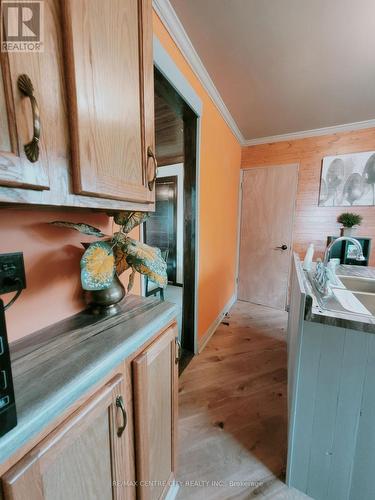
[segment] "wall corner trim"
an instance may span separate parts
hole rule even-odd
[[[375,127],[375,119],[351,123],[308,130],[290,133],[247,140],[244,140],[242,144],[243,147],[259,145],[286,141],[302,139],[317,136],[321,136],[366,129]]]
[[[202,337],[198,342],[198,353],[200,354],[203,350],[217,329],[225,315],[231,308],[237,299],[237,295],[235,291],[231,297],[219,314],[212,323]]]
[[[176,13],[169,1],[170,0],[153,0],[153,7],[156,13],[159,17],[179,49],[187,61],[216,106],[225,121],[241,145],[245,142],[244,138],[235,121],[230,113],[201,60]]]

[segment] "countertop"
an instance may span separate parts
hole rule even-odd
[[[375,317],[357,314],[354,314],[348,311],[332,311],[321,308],[317,301],[315,292],[307,276],[306,272],[302,270],[302,266],[299,262],[301,272],[304,277],[304,282],[306,294],[305,320],[325,324],[364,332],[375,333]],[[336,273],[339,277],[341,275],[375,279],[375,267],[371,267],[350,265],[340,265],[336,267]]]
[[[155,299],[145,298],[130,295],[121,303],[118,314],[111,316],[95,316],[85,311],[53,325],[10,345],[18,423],[16,427],[0,438],[0,463],[2,463],[29,440],[40,433],[43,429],[66,410],[125,359],[145,343],[160,330],[167,326],[175,319],[177,313],[175,305]]]

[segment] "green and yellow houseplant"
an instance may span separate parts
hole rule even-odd
[[[80,262],[82,287],[85,292],[86,301],[93,305],[106,308],[115,305],[125,296],[125,290],[118,277],[127,270],[131,270],[127,291],[132,289],[136,272],[146,276],[160,287],[165,288],[167,284],[167,265],[161,255],[160,249],[145,244],[129,236],[129,232],[147,219],[149,213],[139,212],[129,212],[125,211],[114,214],[114,222],[121,228],[111,236],[103,234],[99,229],[87,224],[62,221],[55,221],[50,224],[62,227],[74,229],[85,235],[95,236],[100,239],[90,243],[83,243],[85,250]]]

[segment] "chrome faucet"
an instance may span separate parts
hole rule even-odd
[[[348,241],[355,245],[357,251],[356,258],[357,261],[364,261],[365,259],[363,255],[363,253],[362,248],[359,242],[355,239],[351,237],[346,236],[342,236],[332,241],[327,247],[325,251],[323,262],[324,265],[327,266],[332,248],[338,242],[347,240]]]
[[[329,296],[332,292],[329,286],[329,281],[331,277],[332,270],[328,268],[328,264],[330,253],[332,249],[335,244],[341,241],[348,241],[352,243],[356,248],[356,260],[361,261],[365,260],[363,253],[362,248],[359,242],[355,239],[351,237],[342,236],[332,241],[327,247],[325,251],[323,261],[318,261],[315,272],[313,277],[314,283],[319,291],[321,293],[325,296]]]

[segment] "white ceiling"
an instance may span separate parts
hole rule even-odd
[[[172,5],[198,54],[242,134],[248,140],[375,119],[375,0],[170,0]]]

